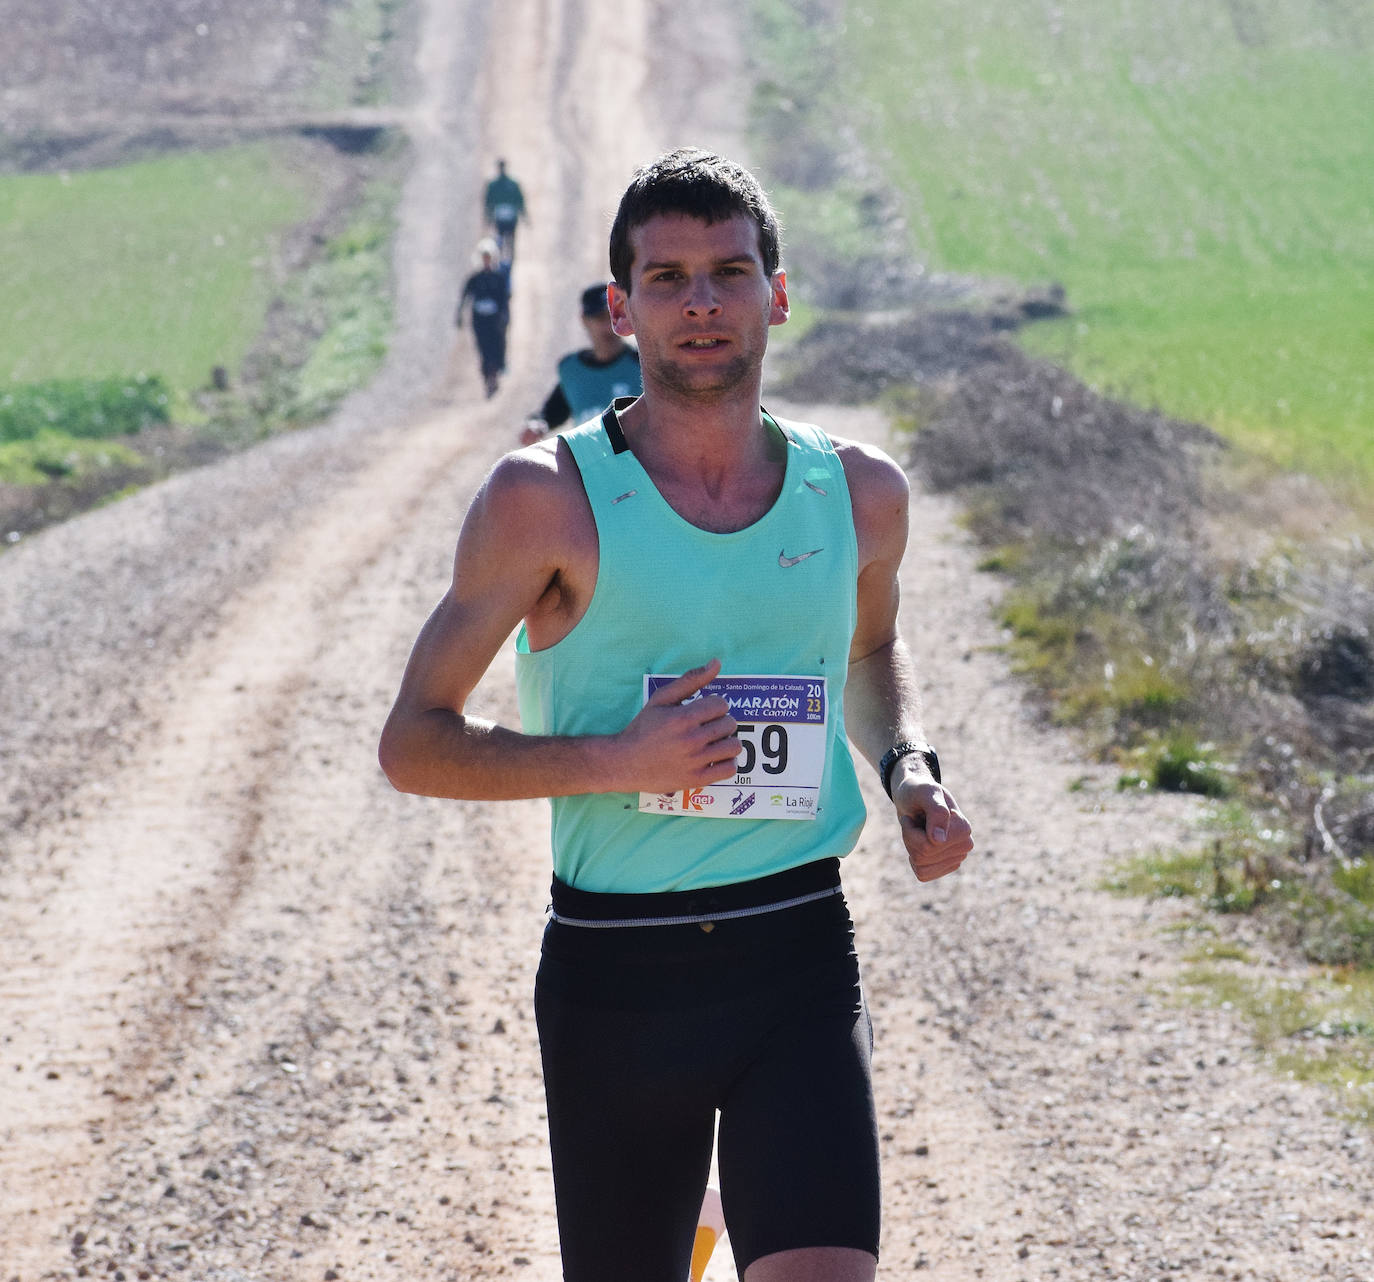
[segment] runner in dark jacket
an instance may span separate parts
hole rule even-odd
[[[479,354],[480,368],[487,396],[491,397],[497,390],[500,375],[505,369],[506,334],[509,322],[509,280],[507,274],[496,262],[496,246],[489,239],[478,246],[482,267],[467,278],[455,315],[455,325],[462,329],[465,309],[470,310],[473,330]]]

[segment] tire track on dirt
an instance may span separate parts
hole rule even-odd
[[[138,1253],[167,1269],[179,1248],[208,1276],[321,1276],[326,1268],[345,1269],[347,1277],[474,1276],[454,1263],[466,1253],[465,1234],[486,1245],[495,1206],[491,1173],[507,1148],[505,1095],[492,1080],[493,1051],[467,1052],[496,1026],[482,994],[499,987],[505,958],[469,919],[484,896],[468,852],[481,847],[481,817],[458,807],[431,806],[392,794],[374,765],[375,734],[413,617],[424,610],[444,558],[416,554],[440,539],[406,538],[404,528],[328,617],[339,628],[310,658],[311,681],[293,711],[281,750],[292,766],[275,777],[264,797],[253,881],[222,921],[213,959],[181,1036],[172,1081],[126,1130],[145,1139],[122,1152],[84,1233],[117,1244],[108,1261],[128,1265]],[[118,1225],[130,1220],[153,1230],[130,1250],[117,1240]],[[449,473],[448,487],[467,491],[481,472],[477,466]]]
[[[392,454],[312,516],[310,525],[279,543],[277,558],[217,622],[217,631],[167,674],[154,721],[120,768],[69,793],[65,817],[40,832],[48,854],[5,907],[8,945],[29,958],[29,981],[10,994],[14,1022],[8,1047],[25,1069],[25,1090],[7,1094],[1,1129],[11,1139],[38,1133],[54,1146],[55,1159],[45,1180],[35,1169],[5,1183],[27,1191],[30,1209],[82,1200],[71,1185],[90,1164],[70,1161],[70,1150],[90,1134],[120,1127],[119,1109],[138,1108],[166,1075],[159,1065],[168,1048],[184,1041],[187,1003],[197,1001],[222,934],[262,872],[260,864],[269,800],[280,781],[296,777],[290,738],[317,686],[313,675],[337,612],[376,552],[379,535],[405,526],[404,509],[417,507],[406,488],[435,454],[433,437]],[[25,1146],[10,1144],[0,1159],[0,1178],[11,1175],[10,1154],[25,1162]],[[371,503],[376,524],[359,524],[357,511]],[[377,505],[378,496],[391,494],[401,512]],[[62,1016],[58,1028],[44,1025],[55,1009]],[[26,1042],[42,1048],[25,1057]]]

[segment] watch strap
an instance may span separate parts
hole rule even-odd
[[[932,777],[937,783],[942,782],[938,755],[929,744],[909,741],[902,741],[892,746],[883,756],[879,765],[880,780],[887,795],[891,799],[891,776],[898,762],[907,756],[918,755],[922,757]]]

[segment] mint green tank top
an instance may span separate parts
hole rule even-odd
[[[598,577],[587,612],[566,637],[545,650],[531,651],[523,627],[516,641],[516,674],[522,728],[538,735],[612,734],[625,727],[643,705],[645,674],[677,675],[718,655],[723,676],[761,674],[827,678],[826,749],[813,820],[706,817],[640,811],[638,794],[587,794],[552,798],[553,870],[564,883],[592,892],[639,893],[700,889],[764,876],[853,849],[866,816],[843,724],[843,694],[856,615],[857,545],[848,487],[840,460],[827,436],[809,425],[769,419],[787,438],[787,457],[783,489],[769,511],[747,529],[720,535],[695,527],[673,511],[623,440],[614,409],[563,435],[578,465],[596,523],[599,541]]]

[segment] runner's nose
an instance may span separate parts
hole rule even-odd
[[[709,276],[692,277],[684,304],[684,310],[687,315],[697,317],[717,314],[720,310],[720,305],[717,299]]]

